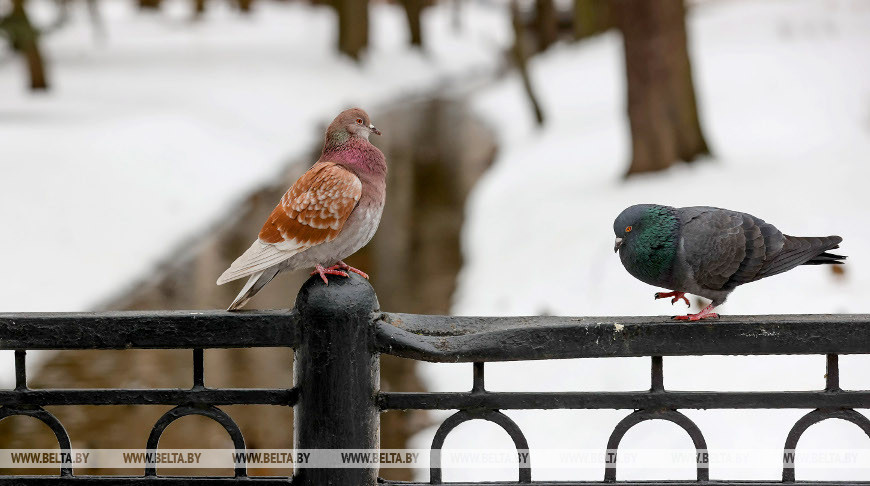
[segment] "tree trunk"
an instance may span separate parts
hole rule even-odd
[[[368,0],[334,0],[334,5],[337,11],[338,16],[339,30],[338,45],[339,51],[347,55],[355,60],[359,60],[361,53],[367,45],[368,39]]]
[[[423,3],[424,0],[400,0],[404,8],[408,22],[410,37],[410,45],[416,47],[422,47],[423,43],[422,37],[421,20],[421,14],[424,6]]]
[[[194,17],[197,18],[201,17],[205,13],[206,9],[206,0],[193,0],[194,6]]]
[[[614,23],[611,6],[608,0],[575,0],[574,9],[574,35],[576,39],[580,39],[601,33],[613,27]]]
[[[632,140],[632,160],[627,175],[665,169],[679,160],[690,162],[698,156],[710,153],[700,126],[688,52],[685,19],[685,10],[682,0],[659,0],[655,2],[619,0],[613,3],[617,10],[618,23],[623,33],[628,92],[628,110]]]
[[[251,7],[253,2],[253,0],[237,0],[238,8],[239,6],[240,11],[244,13],[248,13],[251,11]]]
[[[3,19],[2,26],[7,32],[14,50],[18,52],[26,63],[29,76],[31,90],[38,91],[49,89],[43,59],[39,45],[39,35],[30,22],[24,4],[26,0],[12,0],[12,10],[7,18]]]
[[[553,0],[535,0],[535,30],[537,31],[538,43],[537,48],[539,52],[543,51],[555,43],[558,37],[558,23],[557,12]]]
[[[514,60],[521,76],[523,86],[533,110],[537,124],[540,126],[544,124],[544,115],[533,89],[527,67],[527,58],[524,33],[521,16],[517,0],[512,0],[510,6],[511,10],[512,22],[515,38],[513,49]]]
[[[138,0],[138,5],[140,9],[157,10],[159,9],[161,4],[162,0]]]

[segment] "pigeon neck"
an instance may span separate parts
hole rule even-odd
[[[649,209],[626,242],[620,250],[620,257],[632,274],[639,279],[648,283],[652,281],[661,283],[661,279],[670,275],[675,259],[680,236],[679,231],[679,222],[674,209],[662,206],[654,206]]]
[[[385,158],[382,152],[368,141],[358,137],[350,137],[345,141],[338,145],[325,144],[320,160],[335,162],[353,171],[357,176],[362,177],[371,174],[382,176],[386,173],[386,167]]]

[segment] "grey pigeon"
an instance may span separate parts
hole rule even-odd
[[[672,293],[655,293],[655,299],[673,297],[672,304],[681,299],[690,304],[684,293],[696,294],[713,301],[699,313],[674,317],[683,320],[697,320],[709,317],[719,317],[712,309],[722,304],[737,286],[787,271],[799,265],[841,264],[846,257],[827,252],[837,248],[842,240],[839,236],[815,237],[798,237],[785,235],[774,226],[754,216],[745,213],[712,207],[691,207],[681,208],[652,204],[639,204],[626,209],[614,220],[615,247],[625,268],[631,275],[648,284],[671,289]]]

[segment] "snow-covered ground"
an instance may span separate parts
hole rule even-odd
[[[497,162],[471,195],[463,240],[465,259],[453,312],[464,315],[669,315],[686,312],[686,307],[652,299],[655,289],[627,275],[613,251],[613,219],[625,206],[649,202],[677,205],[713,205],[754,213],[793,235],[843,235],[841,251],[851,257],[841,277],[824,267],[806,267],[737,289],[720,311],[729,314],[825,313],[868,313],[870,289],[870,226],[866,225],[870,196],[870,4],[857,0],[826,1],[706,2],[691,11],[689,25],[690,47],[703,124],[714,155],[712,159],[624,182],[630,147],[624,95],[625,86],[621,39],[616,33],[579,44],[558,47],[531,62],[531,76],[548,118],[544,129],[535,128],[517,76],[475,97],[475,107],[498,129],[501,145]],[[824,356],[810,357],[697,357],[664,359],[666,386],[673,389],[730,390],[821,389],[824,384]],[[583,360],[487,364],[487,385],[490,390],[637,390],[649,388],[649,359],[587,359]],[[629,411],[508,411],[526,433],[532,448],[583,448],[603,450],[610,431]],[[782,448],[788,429],[806,410],[752,411],[688,411],[684,412],[699,424],[711,449]],[[855,426],[839,420],[813,426],[800,441],[801,448],[870,447],[870,440]],[[674,425],[655,422],[632,428],[622,445],[629,448],[690,447],[690,439]],[[510,439],[494,425],[474,422],[459,427],[447,438],[446,447],[510,447]],[[423,365],[424,375],[435,390],[468,390],[471,383],[471,365]],[[842,357],[842,387],[870,389],[870,358]],[[776,456],[766,466],[733,470],[712,468],[711,477],[778,479],[782,470]],[[534,479],[600,478],[604,467],[585,471],[536,470],[532,456]],[[870,470],[842,472],[799,469],[798,478],[870,479]],[[445,471],[445,479],[517,478],[515,470],[487,471]],[[651,477],[694,478],[691,466],[672,471],[620,471],[619,479]],[[428,446],[435,428],[417,436],[419,448]]]

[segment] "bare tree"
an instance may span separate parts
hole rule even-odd
[[[585,38],[606,31],[614,26],[614,20],[611,12],[612,10],[610,0],[575,0],[573,22],[575,39]]]
[[[423,44],[421,20],[421,13],[428,3],[424,0],[399,0],[404,8],[408,22],[410,37],[410,45],[416,47],[422,47]]]
[[[525,30],[523,26],[520,9],[517,0],[512,0],[510,5],[512,22],[515,38],[512,53],[517,67],[520,73],[524,88],[532,108],[536,121],[538,125],[543,125],[544,121],[544,114],[533,88],[527,66],[527,54]]]
[[[339,25],[338,32],[338,43],[339,51],[347,55],[356,60],[359,60],[361,54],[368,44],[368,0],[332,0],[332,3],[337,12]]]
[[[696,98],[687,46],[684,0],[663,0],[649,1],[617,0],[612,4],[616,9],[618,24],[623,34],[628,93],[628,110],[632,140],[632,159],[628,174],[660,170],[667,168],[677,161],[690,162],[700,155],[708,154],[709,150],[701,129],[696,103]]]
[[[249,13],[251,11],[251,7],[253,2],[253,0],[237,0],[237,4],[241,12],[245,13]]]
[[[205,13],[206,9],[206,0],[193,0],[194,14],[194,18],[199,18]]]
[[[158,10],[160,8],[162,0],[138,0],[138,5],[140,9],[154,10]]]
[[[43,57],[39,45],[39,34],[30,22],[25,6],[25,0],[12,0],[12,7],[10,12],[0,20],[0,31],[4,32],[8,39],[13,50],[21,55],[27,66],[31,90],[48,90],[48,84]]]
[[[557,11],[554,0],[535,0],[535,29],[537,34],[538,42],[537,51],[543,51],[557,41],[559,33]]]

